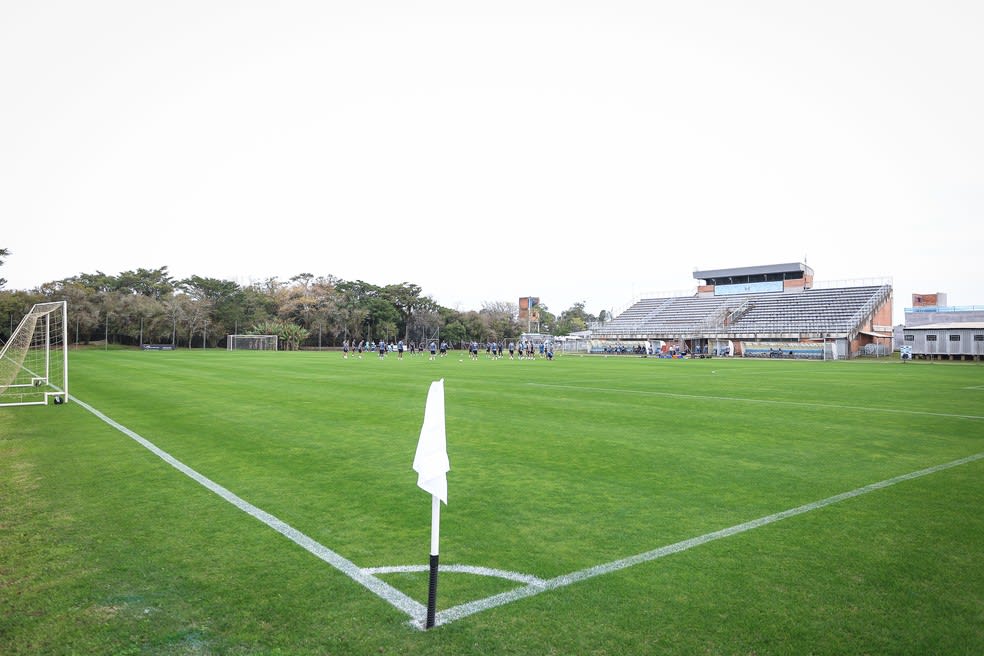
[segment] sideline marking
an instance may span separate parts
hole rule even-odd
[[[631,394],[702,400],[712,400],[796,406],[869,412],[878,412],[898,414],[968,419],[984,419],[984,415],[970,415],[899,409],[895,408],[882,408],[795,401],[707,395],[688,394],[654,391],[551,384],[534,383],[527,383],[528,386],[585,391],[596,391]]]
[[[435,626],[446,624],[471,615],[558,588],[648,562],[723,538],[741,533],[910,480],[983,459],[984,451],[973,455],[867,485],[830,497],[628,557],[547,579],[503,570],[463,565],[440,566],[441,571],[446,571],[495,576],[526,583],[523,587],[449,608],[436,614]],[[424,571],[426,566],[405,566],[362,568],[268,513],[251,504],[222,486],[189,467],[141,436],[112,419],[76,397],[72,396],[74,402],[101,420],[129,437],[181,472],[227,501],[286,537],[366,588],[410,617],[409,626],[423,631],[427,610],[425,606],[376,577],[376,573]],[[686,395],[665,394],[669,396],[690,396]]]
[[[86,403],[73,396],[73,401],[103,421],[131,438],[176,469],[243,511],[252,516],[335,568],[409,616],[422,621],[426,618],[427,607],[359,567],[352,562],[285,523],[279,519],[246,501],[229,490],[194,470],[133,431],[115,421]]]
[[[437,625],[443,624],[544,592],[567,586],[585,580],[651,561],[720,539],[734,535],[831,505],[903,482],[983,459],[984,451],[967,457],[881,481],[846,492],[730,527],[632,556],[566,574],[544,581],[538,585],[529,585],[483,599],[459,605],[437,613],[435,621]]]

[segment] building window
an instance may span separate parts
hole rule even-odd
[[[974,337],[974,341],[984,341],[984,334],[975,334]]]
[[[927,334],[926,337],[926,341],[937,341],[937,335],[933,334]]]
[[[908,334],[904,335],[904,341],[914,341],[915,336],[912,334]]]
[[[953,342],[957,342],[961,341],[961,335],[959,334],[950,334],[949,337],[949,341]]]

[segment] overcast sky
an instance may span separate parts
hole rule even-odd
[[[175,278],[197,275],[248,282],[307,273],[385,284],[413,281],[440,304],[465,310],[533,294],[556,313],[584,300],[589,312],[621,308],[646,293],[692,290],[694,270],[806,261],[821,281],[893,277],[897,323],[914,293],[946,292],[951,305],[983,304],[984,182],[984,1],[756,1],[452,2],[30,1],[0,0],[0,246],[11,252],[0,272],[14,290],[78,274],[167,266]]]

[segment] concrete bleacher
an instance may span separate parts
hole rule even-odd
[[[782,333],[812,334],[817,333],[845,334],[851,332],[863,318],[862,311],[865,306],[874,306],[882,288],[878,286],[812,290],[797,294],[760,295],[751,301],[749,309],[736,321],[726,328],[728,332],[736,335]]]
[[[809,289],[796,293],[765,293],[718,296],[695,296],[642,299],[608,323],[595,329],[593,334],[600,338],[671,338],[683,336],[715,335],[720,337],[740,339],[795,335],[847,335],[855,331],[877,306],[891,295],[891,285],[872,285],[855,287]]]

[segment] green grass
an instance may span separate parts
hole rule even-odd
[[[336,353],[137,352],[92,350],[71,353],[72,393],[212,480],[362,567],[426,564],[431,507],[411,468],[429,381],[446,378],[450,504],[442,512],[441,562],[503,569],[552,579],[984,451],[984,365],[872,362],[682,361],[573,357],[544,362],[407,358],[344,360]],[[984,459],[960,465],[672,555],[487,610],[422,633],[409,627],[405,614],[192,480],[76,404],[0,409],[0,654],[18,654],[981,654],[984,648]],[[519,584],[475,575],[441,573],[438,606],[445,609],[512,589]],[[426,604],[426,573],[380,574],[380,579]]]

